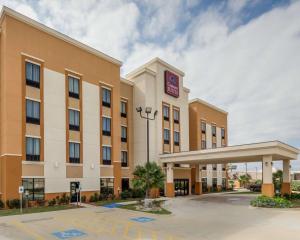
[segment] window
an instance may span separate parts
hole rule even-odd
[[[170,130],[168,129],[164,129],[164,144],[169,144],[170,138]]]
[[[207,168],[208,167],[204,166],[203,165],[202,170],[207,170]]]
[[[102,161],[104,165],[111,165],[111,147],[105,146],[103,146],[102,149]]]
[[[173,113],[174,117],[173,115],[174,123],[179,123],[179,110],[175,109],[174,109]]]
[[[216,143],[212,143],[212,147],[213,149],[217,148],[217,147]]]
[[[122,178],[122,191],[124,191],[129,190],[129,178]]]
[[[100,193],[105,195],[114,194],[114,179],[112,178],[100,178]]]
[[[215,165],[213,165],[213,171],[216,171],[217,170],[217,166]]]
[[[102,134],[106,136],[111,136],[111,119],[106,117],[103,117],[102,120]]]
[[[69,95],[70,97],[79,99],[79,79],[69,76],[68,78],[69,84]]]
[[[201,121],[201,132],[204,134],[206,134],[206,122],[205,121]]]
[[[216,126],[214,125],[212,125],[212,136],[214,136],[215,138],[216,134]]]
[[[76,110],[69,109],[69,129],[72,130],[79,131],[80,129],[80,112]]]
[[[44,199],[44,187],[45,189],[44,179],[40,178],[25,178],[23,179],[22,180],[22,185],[24,188],[23,198],[29,200],[29,201],[42,200]]]
[[[77,143],[70,142],[69,145],[69,162],[72,163],[80,163],[80,145],[81,144]]]
[[[175,146],[179,146],[180,144],[180,133],[175,131],[174,134],[174,144]]]
[[[221,128],[221,135],[222,139],[225,139],[225,129],[223,128]]]
[[[27,123],[40,124],[40,104],[39,102],[27,99],[26,100],[26,121]]]
[[[121,141],[123,142],[127,142],[127,127],[121,126]]]
[[[121,117],[122,117],[126,118],[127,116],[127,103],[123,101],[121,101],[120,110],[121,108]]]
[[[40,67],[39,65],[28,62],[26,62],[26,85],[27,85],[38,88],[40,87]]]
[[[207,141],[203,140],[201,142],[201,149],[206,149],[206,142]]]
[[[107,107],[111,107],[111,91],[109,89],[103,88],[102,89],[102,105]]]
[[[121,166],[124,167],[128,167],[128,155],[127,151],[121,151]]]
[[[29,161],[40,161],[40,140],[39,138],[27,137],[26,138],[26,160]]]
[[[222,167],[222,171],[226,171],[226,167]]]
[[[169,107],[165,105],[163,105],[163,114],[164,120],[169,121]]]

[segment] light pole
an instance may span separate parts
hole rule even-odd
[[[147,120],[147,164],[148,164],[150,160],[149,159],[149,120],[155,120],[157,114],[157,110],[154,112],[153,117],[150,117],[151,111],[152,113],[152,108],[150,107],[146,107],[145,110],[145,114],[142,114],[143,109],[141,108],[143,107],[137,107],[136,110],[140,115],[140,117]],[[148,181],[149,181],[148,172],[147,173],[146,191],[146,200],[148,197],[149,186]]]

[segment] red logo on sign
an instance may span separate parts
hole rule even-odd
[[[169,71],[165,71],[165,93],[174,97],[178,98],[179,96],[179,77],[173,73]]]

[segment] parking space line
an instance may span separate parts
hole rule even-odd
[[[25,232],[33,237],[34,237],[35,240],[44,240],[44,238],[38,234],[33,231],[30,230],[29,226],[26,226],[25,228],[24,223],[22,223],[18,221],[13,221],[11,222],[10,223],[18,228],[24,232]]]

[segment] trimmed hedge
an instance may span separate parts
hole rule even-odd
[[[292,207],[292,205],[291,201],[281,197],[271,197],[263,196],[259,196],[252,200],[250,204],[253,206],[258,207],[275,208],[288,208]]]

